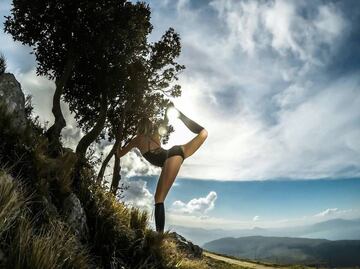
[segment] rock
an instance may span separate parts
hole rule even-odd
[[[85,239],[85,241],[88,237],[88,229],[86,215],[84,210],[78,197],[73,193],[72,193],[64,200],[63,205],[63,209],[65,217],[65,219],[68,225],[73,229],[75,233],[80,239]]]
[[[203,254],[202,255],[203,249],[197,245],[194,244],[190,241],[189,241],[179,234],[175,232],[173,232],[169,234],[174,239],[176,243],[178,248],[186,254],[188,258],[202,258]]]
[[[18,128],[22,131],[26,126],[25,103],[25,97],[23,92],[22,92],[20,83],[16,79],[14,75],[10,73],[5,73],[0,75],[0,103],[5,105],[7,109],[8,113],[12,113],[16,115],[12,124],[12,128]]]
[[[58,211],[55,205],[51,202],[44,196],[42,196],[43,201],[44,205],[44,206],[46,209],[46,211],[49,215],[54,216],[58,215]]]

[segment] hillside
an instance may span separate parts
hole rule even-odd
[[[341,267],[360,266],[360,240],[347,240],[333,241],[321,239],[311,239],[299,238],[277,237],[249,236],[251,237],[243,237],[235,238],[229,237],[216,240],[204,244],[204,249],[220,253],[238,257],[280,264],[292,264],[315,265],[337,266]]]
[[[162,235],[150,229],[148,213],[137,208],[124,206],[106,186],[96,183],[96,175],[90,155],[83,161],[81,168],[74,166],[77,162],[76,154],[70,149],[62,146],[60,156],[54,157],[48,154],[49,143],[45,134],[45,129],[32,114],[32,105],[22,91],[21,86],[13,74],[4,73],[0,75],[0,268],[27,268],[32,269],[75,268],[80,269],[99,268],[119,268],[123,269],[134,268],[233,268],[222,263],[203,256],[202,249],[175,233],[167,231]]]

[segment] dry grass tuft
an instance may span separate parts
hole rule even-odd
[[[57,218],[52,218],[48,224],[44,224],[40,227],[35,227],[34,221],[29,218],[30,212],[27,204],[30,200],[32,196],[27,195],[24,190],[24,186],[17,180],[15,180],[4,171],[0,169],[0,248],[6,251],[5,255],[6,257],[5,264],[0,264],[0,267],[17,269],[26,268],[32,269],[42,268],[46,269],[49,268],[89,268],[92,263],[88,250],[81,244],[68,226]]]
[[[16,230],[14,238],[10,247],[10,251],[8,260],[8,264],[12,266],[11,268],[27,268],[31,269],[44,268],[77,268],[82,269],[89,268],[91,264],[91,260],[88,252],[84,247],[80,245],[76,237],[65,224],[58,220],[54,220],[49,224],[42,227],[39,231],[35,231],[31,222],[26,215],[23,215],[19,221],[19,224]]]
[[[17,185],[15,181],[7,174],[6,174],[4,170],[0,170],[0,236],[7,231],[13,226],[16,219],[21,213],[21,209],[25,204],[26,200],[23,196],[21,192],[17,190]]]

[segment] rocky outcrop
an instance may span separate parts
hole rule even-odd
[[[190,241],[189,241],[179,234],[175,232],[170,233],[170,234],[172,238],[173,237],[175,241],[178,248],[186,254],[188,258],[202,258],[202,255],[203,249],[197,245],[194,244]]]
[[[86,215],[84,210],[78,197],[73,193],[72,193],[64,200],[63,205],[63,209],[65,217],[65,220],[67,223],[73,230],[78,237],[85,240],[88,238],[88,229]]]
[[[10,73],[5,73],[0,75],[0,103],[6,107],[8,113],[16,114],[12,123],[12,128],[19,128],[20,132],[26,126],[25,105],[25,97],[23,92],[22,92],[20,83],[16,79],[14,75]]]

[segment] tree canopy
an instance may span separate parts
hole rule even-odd
[[[181,96],[181,86],[175,83],[178,75],[185,67],[176,61],[181,51],[180,36],[170,27],[157,42],[152,43],[147,40],[154,26],[150,22],[151,13],[150,8],[145,2],[134,3],[124,0],[91,1],[85,0],[74,1],[60,0],[13,0],[13,7],[4,24],[6,32],[10,33],[16,41],[32,46],[38,63],[36,72],[55,81],[56,89],[54,94],[52,111],[55,118],[54,124],[49,128],[47,134],[56,155],[60,141],[61,131],[66,125],[60,106],[61,98],[69,104],[70,111],[74,113],[77,124],[85,133],[76,148],[76,153],[80,159],[84,158],[91,143],[105,139],[114,143],[114,147],[103,163],[105,168],[117,148],[125,146],[136,133],[138,120],[142,117],[148,117],[156,124],[164,124],[165,109],[171,97],[175,98]],[[115,191],[118,184],[120,171],[119,160],[115,156],[115,166],[113,184]],[[172,126],[168,126],[168,132],[163,138],[163,143],[167,142],[169,135],[173,130]]]

